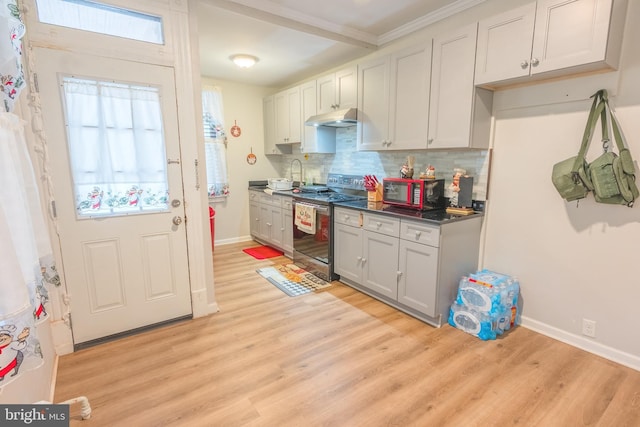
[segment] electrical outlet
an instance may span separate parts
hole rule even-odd
[[[590,337],[595,338],[596,334],[596,322],[592,320],[587,319],[583,319],[582,327],[582,331],[583,335]]]

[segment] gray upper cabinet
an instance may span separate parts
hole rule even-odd
[[[358,86],[358,112],[361,125],[358,129],[358,150],[394,150],[427,149],[427,140],[430,80],[431,72],[431,41],[429,41],[394,53],[359,64]]]
[[[493,94],[487,90],[475,88],[474,82],[475,57],[477,33],[477,22],[438,36],[433,40],[433,51],[429,116],[428,149],[453,148],[488,148],[489,141]]]
[[[336,110],[340,110],[350,108],[355,108],[357,104],[357,66],[351,66],[326,75],[317,79],[317,114],[327,113]]]
[[[475,83],[480,86],[492,88],[511,84],[588,72],[617,68],[619,59],[627,0],[541,0],[481,21],[479,25]]]
[[[300,86],[295,87],[278,93],[274,96],[275,114],[275,139],[277,144],[289,144],[301,142],[301,130],[302,124],[300,94]]]
[[[302,139],[300,149],[300,153],[335,153],[336,149],[336,144],[335,129],[323,127],[305,126],[304,121],[308,118],[317,114],[317,84],[319,84],[319,80],[313,80],[300,85],[301,101],[302,125]]]

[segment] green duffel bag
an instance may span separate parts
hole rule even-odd
[[[567,201],[572,201],[581,199],[586,197],[593,188],[589,171],[589,166],[585,158],[592,134],[599,117],[603,111],[605,106],[603,102],[597,103],[602,97],[602,91],[599,91],[591,97],[594,98],[585,128],[579,153],[575,156],[555,164],[552,171],[552,181],[560,196]]]
[[[608,141],[608,119],[610,118],[616,145],[620,156],[611,151],[607,151],[589,164],[589,172],[596,202],[610,204],[619,204],[632,207],[635,200],[639,195],[639,191],[635,181],[635,169],[631,155],[624,143],[624,139],[613,111],[609,105],[605,91],[601,104],[605,104],[601,119],[603,131],[603,140]],[[605,149],[609,148],[607,143]]]
[[[623,163],[622,156],[619,156],[612,152],[607,152],[600,156],[589,165],[591,177],[593,183],[595,200],[599,203],[614,204],[620,204],[632,207],[635,200],[639,195],[639,192],[635,182],[635,175],[626,173]]]
[[[580,162],[577,155],[561,162],[557,163],[553,166],[552,177],[552,181],[560,196],[567,201],[572,201],[581,199],[586,197],[593,188],[588,171],[589,166],[584,158]],[[576,169],[576,162],[578,165]]]

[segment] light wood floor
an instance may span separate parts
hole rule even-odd
[[[56,395],[56,402],[86,394],[94,411],[91,420],[80,421],[79,406],[72,406],[72,426],[459,426],[640,426],[640,373],[518,326],[498,340],[485,342],[446,325],[438,330],[337,282],[324,292],[290,298],[256,274],[255,269],[289,260],[284,257],[258,261],[240,251],[245,245],[216,246],[214,258],[216,291],[221,311],[214,315],[169,326],[76,352],[60,358]]]

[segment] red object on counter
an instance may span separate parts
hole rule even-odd
[[[215,210],[211,207],[209,207],[210,223],[211,242],[212,246],[212,253],[214,249],[215,224]]]

